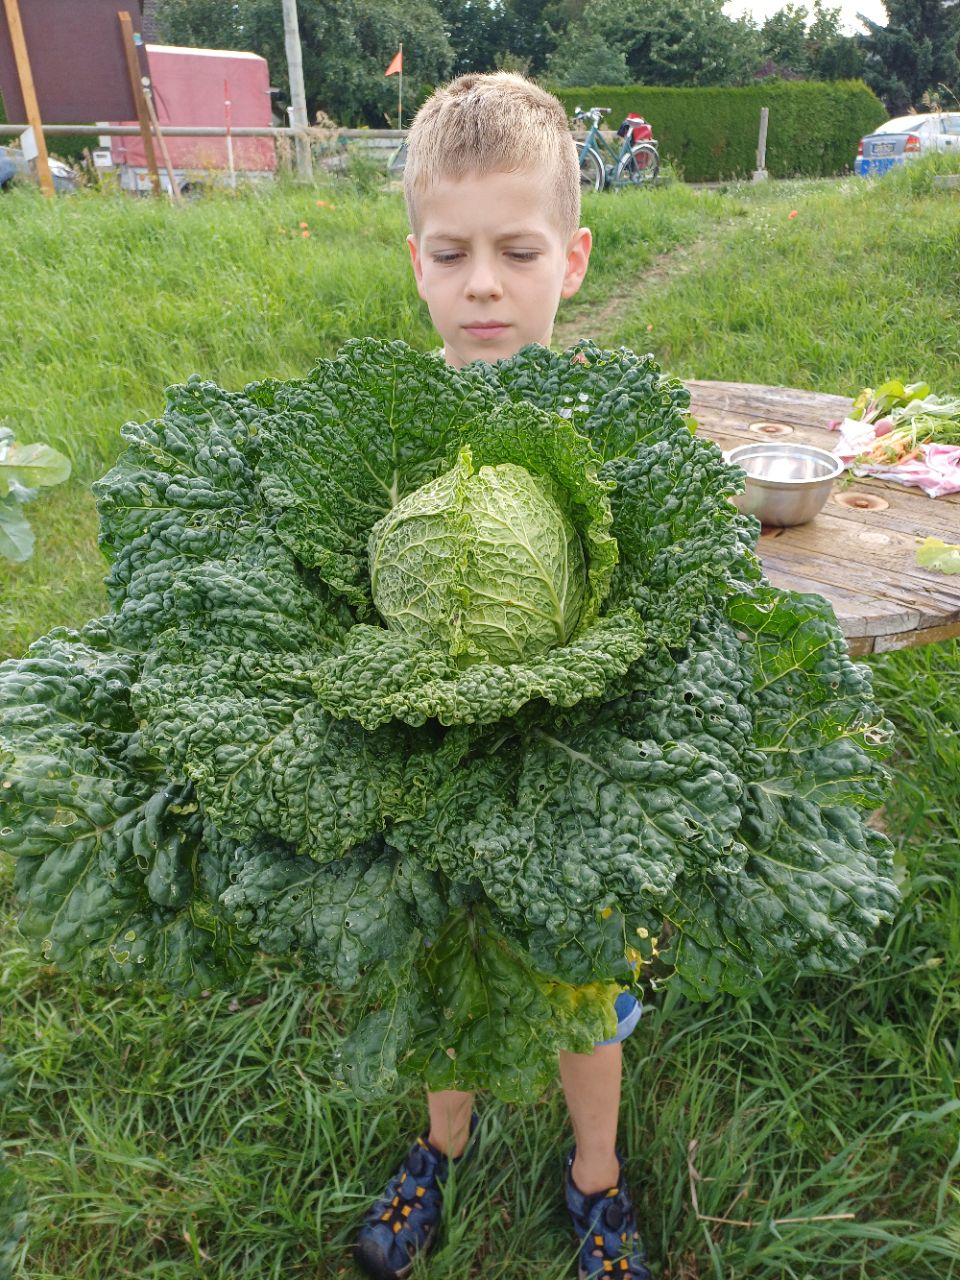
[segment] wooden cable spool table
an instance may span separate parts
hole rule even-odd
[[[764,527],[757,547],[767,578],[778,588],[821,594],[832,604],[851,653],[857,655],[915,646],[960,635],[960,577],[920,568],[915,563],[916,546],[924,537],[937,537],[948,543],[960,543],[960,493],[932,499],[920,489],[873,478],[841,477],[821,512],[810,523],[785,529]],[[847,415],[853,404],[850,398],[778,387],[714,381],[686,381],[700,433],[725,450],[766,439],[786,438],[833,452],[839,438],[826,424]]]

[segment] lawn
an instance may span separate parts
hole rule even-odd
[[[960,1276],[960,1090],[960,664],[954,643],[872,659],[877,690],[900,735],[884,822],[897,845],[905,902],[854,975],[788,984],[775,974],[756,999],[695,1005],[655,994],[627,1048],[622,1140],[656,1280],[928,1280]],[[188,1003],[164,993],[91,989],[37,962],[16,933],[9,861],[0,864],[0,1147],[28,1186],[31,1222],[13,1274],[34,1280],[355,1276],[348,1250],[358,1217],[424,1118],[416,1091],[378,1108],[358,1105],[331,1076],[343,1007],[332,994],[266,962],[242,991]],[[90,483],[118,454],[120,423],[160,413],[164,387],[197,371],[232,388],[259,376],[296,376],[354,334],[404,339],[425,350],[436,343],[405,260],[403,208],[396,194],[355,191],[343,184],[203,200],[185,208],[87,195],[47,205],[28,191],[6,197],[0,303],[9,338],[0,374],[0,417],[24,440],[47,440],[72,456],[75,478],[28,507],[39,541],[31,563],[0,567],[0,651],[15,655],[48,627],[79,623],[104,606]],[[888,181],[772,184],[697,191],[680,186],[588,199],[584,216],[597,238],[589,282],[561,311],[557,334],[650,350],[679,376],[777,383],[848,394],[893,374],[960,389],[960,222],[955,194],[932,190],[921,168]],[[558,1089],[527,1107],[484,1104],[480,1154],[463,1177],[440,1251],[414,1279],[557,1280],[572,1273],[573,1248],[559,1198],[561,1156],[569,1143]]]

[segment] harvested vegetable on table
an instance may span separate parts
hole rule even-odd
[[[906,384],[898,380],[890,380],[876,389],[864,388],[855,399],[853,408],[849,416],[853,420],[879,424],[895,410],[908,404],[916,398],[927,396],[930,391],[929,385],[925,383]]]
[[[840,431],[841,440],[835,451],[856,475],[874,475],[921,487],[933,496],[960,491],[960,397],[941,397],[931,393],[927,383],[905,384],[892,380],[874,391],[867,387],[860,393],[848,418],[829,424]]]
[[[921,542],[917,549],[915,558],[918,566],[931,569],[948,574],[960,574],[960,545],[946,543],[941,539],[933,537],[928,537]]]

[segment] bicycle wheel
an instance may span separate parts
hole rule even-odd
[[[580,153],[579,169],[581,190],[601,191],[605,183],[605,172],[602,160],[598,153],[592,148],[584,148]]]
[[[639,143],[632,147],[630,152],[619,163],[616,176],[619,183],[643,186],[654,183],[658,175],[660,163],[659,155],[656,149],[648,143]]]

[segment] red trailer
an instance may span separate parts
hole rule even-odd
[[[266,60],[255,53],[147,44],[146,49],[155,105],[161,129],[166,125],[217,127],[272,126],[272,101]],[[273,137],[170,137],[165,139],[177,180],[181,185],[231,181],[231,173],[244,180],[271,178],[278,166]],[[116,168],[124,189],[147,192],[151,187],[140,136],[105,136],[97,158],[102,168]],[[161,182],[168,188],[167,174],[161,164]]]

